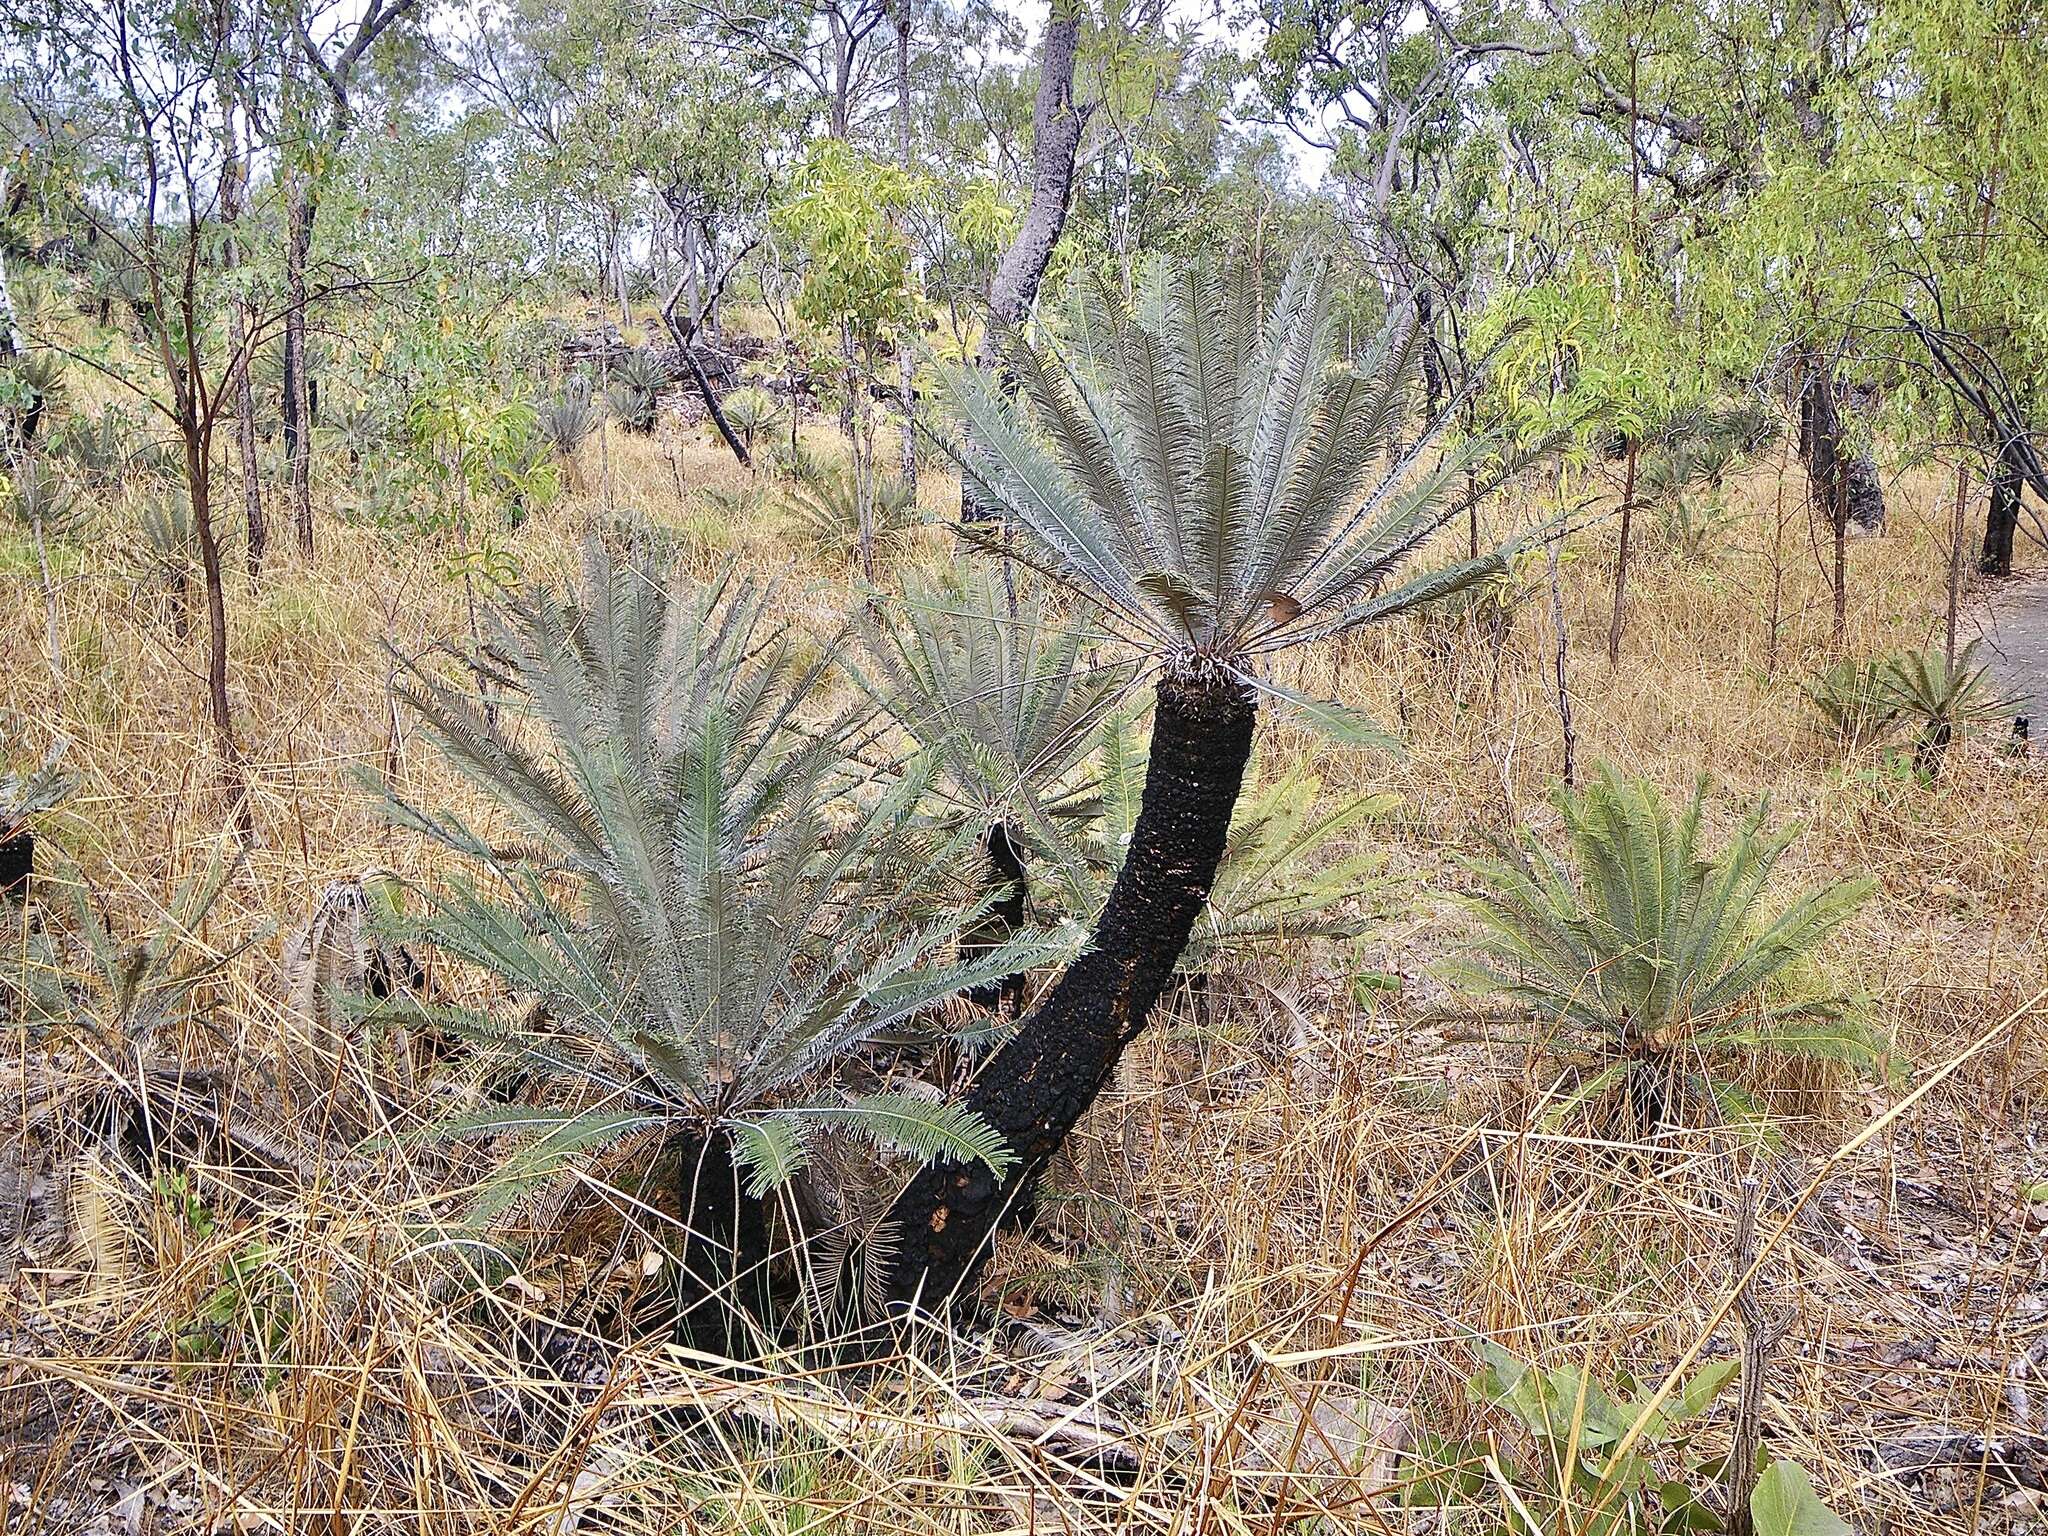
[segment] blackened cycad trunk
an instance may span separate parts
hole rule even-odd
[[[1023,928],[1027,916],[1028,876],[1018,835],[1005,821],[990,824],[982,844],[989,863],[989,888],[997,897],[986,916],[961,937],[960,949],[963,958],[973,957],[999,947]],[[1022,1007],[1027,977],[1020,972],[969,990],[966,998],[978,1006],[1014,1013]]]
[[[1124,1049],[1139,1032],[1168,984],[1220,864],[1252,743],[1255,705],[1236,682],[1219,679],[1160,684],[1144,793],[1130,847],[1099,921],[1092,948],[1069,967],[1049,995],[975,1078],[966,1102],[1003,1137],[1017,1161],[1001,1180],[981,1164],[934,1164],[918,1175],[890,1212],[898,1238],[886,1289],[891,1300],[938,1309],[973,1280],[998,1222],[1029,1207],[1032,1184],[1109,1080]]]
[[[680,1137],[675,1145],[678,1214],[684,1228],[676,1276],[677,1336],[692,1347],[734,1356],[744,1353],[750,1333],[773,1320],[769,1267],[772,1255],[766,1203],[746,1189],[746,1176],[734,1161],[731,1135],[723,1129]]]
[[[0,901],[23,903],[27,901],[35,860],[35,838],[32,830],[25,825],[5,833],[4,824],[0,826],[0,868]]]

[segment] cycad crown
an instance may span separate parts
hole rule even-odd
[[[1808,994],[1772,995],[1787,974],[1860,907],[1874,885],[1868,878],[1842,881],[1799,897],[1774,914],[1766,908],[1765,891],[1794,831],[1765,832],[1768,800],[1750,810],[1725,848],[1711,855],[1700,848],[1704,780],[1676,818],[1653,786],[1602,767],[1593,784],[1557,794],[1576,873],[1525,832],[1519,844],[1500,839],[1495,858],[1463,861],[1483,888],[1468,904],[1484,928],[1464,980],[1518,999],[1546,1020],[1581,1029],[1621,1047],[1657,1050],[1739,1043],[1770,1046],[1790,1054],[1874,1061],[1875,1049],[1847,1023],[1841,998]]]
[[[1257,654],[1343,631],[1431,599],[1499,565],[1497,553],[1381,596],[1384,579],[1458,508],[1498,480],[1467,481],[1493,446],[1479,437],[1435,453],[1459,400],[1402,445],[1421,337],[1408,315],[1390,320],[1355,367],[1339,359],[1327,266],[1307,257],[1295,263],[1262,321],[1255,274],[1241,268],[1221,277],[1195,267],[1155,268],[1131,306],[1113,289],[1099,284],[1079,307],[1067,346],[1053,352],[1013,339],[1006,358],[1037,430],[1027,430],[972,369],[945,370],[945,381],[964,421],[961,469],[983,503],[1001,512],[1020,555],[1085,592],[1116,627],[1163,656],[1169,673],[1231,675],[1255,684],[1248,665]]]
[[[893,623],[870,617],[864,627],[866,665],[856,674],[863,687],[936,760],[945,791],[984,822],[998,821],[1015,811],[1033,828],[1072,790],[1077,771],[1094,746],[1096,729],[1130,683],[1131,666],[1094,661],[1087,653],[1086,616],[1065,626],[1055,623],[1042,598],[1032,593],[1012,605],[998,583],[982,572],[961,582],[911,589]]]

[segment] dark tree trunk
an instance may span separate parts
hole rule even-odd
[[[311,415],[306,352],[307,301],[306,268],[309,260],[315,210],[309,169],[301,166],[294,171],[287,211],[286,270],[286,308],[284,320],[283,437],[290,469],[294,526],[301,554],[310,558],[314,552],[314,531],[310,492],[311,460]]]
[[[998,947],[1023,927],[1026,917],[1029,878],[1020,847],[1009,824],[999,822],[989,826],[983,844],[990,863],[990,888],[1002,892],[987,915],[961,940],[963,958]],[[1006,1014],[1014,1014],[1022,1005],[1027,977],[1020,972],[969,991],[968,999],[979,1006],[1000,1009]]]
[[[32,828],[22,827],[0,841],[0,900],[16,903],[26,903],[34,867],[35,839]]]
[[[979,348],[978,363],[991,371],[999,364],[1003,335],[1028,314],[1067,219],[1080,138],[1092,109],[1078,108],[1072,96],[1081,13],[1056,7],[1045,32],[1034,111],[1032,194],[1027,212],[991,283],[988,326]],[[986,511],[977,506],[963,483],[961,520],[986,521]]]
[[[730,1137],[724,1131],[682,1142],[676,1171],[679,1215],[684,1225],[677,1283],[678,1335],[695,1347],[731,1355],[743,1354],[750,1318],[764,1325],[770,1324],[769,1287],[770,1237],[765,1203],[745,1191],[745,1176],[733,1163]]]
[[[1814,504],[1824,509],[1840,509],[1839,518],[1870,532],[1881,528],[1886,517],[1882,480],[1870,455],[1850,452],[1841,407],[1841,388],[1826,360],[1810,360],[1801,397],[1799,447],[1813,485]]]
[[[2020,470],[2009,445],[1998,455],[1990,479],[1990,495],[1984,539],[1980,559],[1980,572],[1986,575],[2002,577],[2011,575],[2015,538],[2019,521],[2022,483]]]
[[[1176,964],[1207,897],[1222,855],[1252,744],[1256,705],[1231,682],[1163,683],[1159,689],[1145,790],[1131,845],[1097,927],[1092,948],[1069,967],[1049,995],[979,1072],[965,1099],[1004,1139],[1016,1160],[1006,1178],[996,1178],[984,1165],[936,1164],[918,1174],[890,1212],[899,1241],[886,1284],[892,1302],[939,1309],[972,1282],[1000,1220],[1027,1212],[1036,1179],[1105,1085],[1174,975]]]

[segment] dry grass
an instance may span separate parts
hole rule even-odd
[[[1343,755],[1277,726],[1262,747],[1274,767],[1308,753],[1331,785],[1395,789],[1404,805],[1375,828],[1413,892],[1359,952],[1263,956],[1203,1031],[1177,1015],[1147,1037],[1074,1149],[1040,1229],[1005,1245],[989,1284],[1010,1324],[997,1338],[931,1339],[878,1371],[844,1375],[790,1358],[739,1376],[615,1325],[661,1234],[604,1224],[477,1297],[436,1286],[449,1255],[422,1251],[416,1218],[440,1195],[427,1168],[332,1169],[201,1228],[112,1168],[92,1180],[87,1244],[21,1270],[0,1309],[0,1522],[27,1528],[813,1532],[1272,1531],[1436,1524],[1398,1501],[1415,1430],[1512,1437],[1463,1394],[1476,1331],[1540,1359],[1657,1379],[1685,1359],[1733,1356],[1733,1189],[1750,1153],[1702,1132],[1635,1150],[1534,1129],[1538,1068],[1524,1047],[1471,1040],[1426,969],[1452,946],[1449,855],[1519,818],[1552,822],[1544,792],[1561,759],[1542,598],[1521,610],[1497,665],[1466,636],[1448,660],[1413,626],[1362,637],[1287,665],[1406,730],[1405,759]],[[1760,1294],[1787,1326],[1770,1375],[1765,1432],[1860,1529],[2016,1530],[2041,1515],[1995,1468],[1899,1478],[1873,1456],[1917,1427],[2040,1436],[2047,1385],[2010,1374],[2044,1339],[2042,1240],[2019,1200],[2042,1162],[2048,777],[1970,744],[1928,790],[1819,740],[1795,685],[1828,651],[1827,592],[1796,515],[1782,540],[1777,640],[1767,640],[1777,476],[1767,465],[1740,487],[1727,548],[1704,567],[1645,550],[1619,667],[1603,657],[1607,569],[1597,536],[1565,573],[1580,763],[1606,758],[1681,790],[1704,768],[1721,823],[1763,792],[1808,827],[1785,866],[1795,883],[1871,869],[1882,892],[1824,958],[1832,973],[1867,990],[1914,1072],[1906,1095],[1753,1071],[1787,1118],[1788,1145],[1766,1158]],[[260,836],[198,940],[223,948],[260,924],[290,929],[323,882],[374,865],[429,878],[425,850],[381,825],[352,771],[387,772],[411,800],[477,807],[391,709],[386,643],[412,657],[464,633],[463,598],[440,549],[327,524],[317,563],[278,554],[259,595],[233,594],[234,693]],[[0,549],[2,702],[68,739],[84,787],[51,828],[123,922],[146,924],[224,836],[229,814],[200,719],[193,653],[133,574],[126,511],[61,563],[67,687],[53,695],[32,561]],[[672,527],[685,563],[782,569],[787,543],[770,512],[736,529],[677,497],[737,476],[698,443],[616,439],[582,466],[621,514]],[[1908,479],[1891,533],[1852,548],[1851,648],[1861,651],[1937,636],[1944,579],[1937,487]],[[234,966],[215,1000],[232,1036],[205,1049],[274,1055],[283,1005],[270,942]],[[537,516],[508,541],[527,580],[563,574],[600,497],[591,490]],[[844,606],[847,572],[800,566],[784,591],[820,629]],[[211,1306],[234,1314],[238,1354],[178,1360],[173,1341]],[[1362,1010],[1345,985],[1348,963],[1401,973],[1403,992]],[[7,1075],[22,1084],[53,1069],[17,1039]],[[73,1053],[55,1062],[83,1089],[99,1067]],[[904,559],[955,558],[937,533]],[[222,1304],[224,1264],[250,1269]],[[1725,1448],[1725,1411],[1702,1434]]]

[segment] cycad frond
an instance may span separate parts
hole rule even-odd
[[[1411,316],[1396,316],[1358,366],[1339,358],[1329,276],[1319,260],[1298,260],[1261,322],[1251,274],[1162,265],[1148,275],[1131,305],[1103,283],[1084,293],[1064,347],[1040,350],[1012,337],[1007,357],[1028,421],[972,369],[940,370],[965,428],[960,467],[982,504],[1001,510],[1020,559],[1073,585],[1100,607],[1107,623],[1166,657],[1170,667],[1248,675],[1253,656],[1380,618],[1498,568],[1494,556],[1388,603],[1373,603],[1387,577],[1453,514],[1499,481],[1483,438],[1439,450],[1461,402],[1454,401],[1400,452],[1420,347]]]
[[[937,761],[946,794],[987,824],[1015,813],[1028,825],[1038,821],[1047,802],[1072,789],[1078,769],[1093,745],[1096,728],[1131,682],[1129,664],[1096,662],[1088,653],[1085,619],[1059,627],[1036,595],[1011,604],[1000,587],[984,573],[960,582],[911,590],[892,624],[870,617],[864,629],[866,665],[856,668],[859,684]]]

